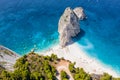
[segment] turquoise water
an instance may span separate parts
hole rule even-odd
[[[85,20],[80,22],[80,26],[83,31],[84,31],[84,35],[80,40],[77,36],[76,41],[80,44],[80,48],[84,49],[90,56],[97,58],[104,63],[111,66],[120,72],[120,21],[120,14],[119,16],[120,10],[120,1],[118,0],[51,0],[47,1],[43,0],[0,0],[0,44],[5,46],[15,51],[21,55],[23,55],[30,51],[32,48],[37,47],[36,51],[40,51],[50,47],[51,46],[58,43],[59,42],[58,38],[58,34],[57,30],[58,26],[58,21],[63,12],[65,8],[69,6],[73,8],[78,6],[82,6],[85,10],[85,12],[88,18]]]

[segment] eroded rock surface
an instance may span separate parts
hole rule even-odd
[[[10,70],[12,71],[13,69],[13,65],[14,65],[16,61],[20,56],[13,51],[5,47],[0,45],[0,66],[4,67],[5,69]]]
[[[85,17],[85,15],[83,9],[84,8],[78,7],[72,10],[69,6],[68,8],[66,8],[63,14],[60,18],[58,26],[58,31],[60,35],[59,37],[60,41],[61,48],[62,47],[64,47],[71,42],[71,38],[76,36],[80,31],[80,27],[79,20],[83,20]]]

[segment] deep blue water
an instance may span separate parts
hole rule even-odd
[[[48,48],[53,45],[58,43],[58,34],[57,30],[58,26],[58,21],[63,12],[65,8],[69,6],[72,8],[79,6],[82,6],[85,10],[85,12],[87,16],[87,20],[81,21],[80,20],[80,25],[81,29],[85,32],[85,35],[77,42],[79,43],[81,47],[79,47],[83,49],[91,56],[97,58],[104,63],[107,64],[120,71],[120,0],[51,0],[47,1],[43,0],[0,0],[0,44],[5,46],[13,50],[22,55],[25,54],[31,50],[36,44],[37,50],[42,50]]]

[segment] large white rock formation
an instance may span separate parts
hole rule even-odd
[[[63,14],[60,18],[58,26],[58,31],[60,35],[59,37],[60,41],[61,48],[62,47],[64,47],[71,42],[71,38],[76,36],[80,31],[80,27],[79,20],[83,20],[85,17],[85,15],[83,9],[84,8],[78,7],[72,10],[69,6],[68,8],[66,8]]]

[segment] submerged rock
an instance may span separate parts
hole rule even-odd
[[[60,35],[59,37],[60,41],[61,48],[62,47],[64,47],[71,42],[71,38],[76,36],[80,31],[80,27],[79,20],[81,20],[85,18],[85,15],[83,9],[80,7],[78,7],[73,10],[69,7],[67,8],[66,8],[63,14],[60,18],[58,26],[58,31]]]

